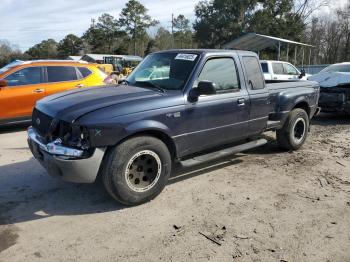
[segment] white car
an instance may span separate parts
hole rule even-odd
[[[260,61],[264,76],[265,80],[276,81],[300,80],[307,80],[308,77],[312,75],[309,74],[305,74],[305,71],[301,72],[293,65],[291,63],[280,61],[266,60],[262,60]]]

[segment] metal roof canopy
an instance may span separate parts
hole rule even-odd
[[[310,65],[311,53],[311,48],[314,48],[314,46],[307,44],[286,39],[270,36],[254,33],[248,33],[224,45],[224,48],[231,49],[235,49],[253,51],[258,52],[269,47],[274,47],[278,48],[278,60],[280,60],[281,48],[281,43],[287,44],[287,60],[288,62],[289,45],[296,45],[295,49],[297,50],[297,46],[302,46],[302,64],[304,64],[304,47],[310,48],[309,63]],[[295,62],[296,60],[296,56],[297,52],[295,52]]]
[[[103,54],[86,54],[80,59],[83,60],[88,59],[93,60],[97,62],[98,61],[103,61],[105,57],[115,57],[120,58],[127,59],[131,61],[141,61],[142,59],[143,58],[139,56],[127,55],[121,55]]]

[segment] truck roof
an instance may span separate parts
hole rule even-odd
[[[245,54],[243,53],[250,54],[258,55],[254,52],[250,51],[238,50],[220,49],[169,49],[171,50],[166,50],[154,52],[155,53],[162,53],[177,52],[186,53],[203,54],[207,54],[224,53],[236,53]]]
[[[264,63],[270,62],[283,63],[287,63],[291,64],[291,62],[284,61],[278,60],[260,60],[260,62],[266,62]]]

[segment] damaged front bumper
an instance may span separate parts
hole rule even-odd
[[[36,132],[34,128],[29,128],[27,132],[28,134],[28,144],[31,151],[34,156],[47,171],[51,176],[63,179],[64,181],[80,183],[93,183],[97,177],[104,154],[106,148],[96,148],[92,154],[88,157],[84,157],[84,151],[82,150],[63,146],[57,141],[46,144],[43,141],[42,137]]]
[[[319,103],[319,105],[322,109],[323,112],[339,112],[350,113],[350,88],[348,87],[334,87],[330,88],[321,88]]]

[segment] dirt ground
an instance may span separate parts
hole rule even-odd
[[[266,146],[195,168],[175,170],[169,184],[159,197],[149,203],[136,207],[126,208],[114,202],[106,193],[101,184],[89,185],[68,184],[49,177],[32,157],[27,147],[25,132],[20,128],[1,129],[0,138],[0,261],[218,261],[350,261],[350,117],[329,115],[322,115],[314,120],[307,143],[298,152],[280,152],[274,141],[274,134],[267,134],[270,141]]]

